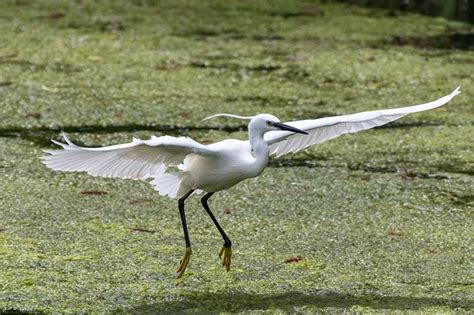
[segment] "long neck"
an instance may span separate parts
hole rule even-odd
[[[256,128],[250,124],[249,127],[249,140],[252,150],[252,155],[258,160],[260,160],[266,164],[268,162],[269,154],[269,150],[268,145],[264,139],[264,132],[260,128]]]

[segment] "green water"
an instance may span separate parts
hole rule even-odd
[[[305,1],[240,2],[234,1],[110,1],[2,1],[0,5],[0,176],[0,310],[55,312],[187,312],[338,313],[350,311],[398,313],[412,311],[445,313],[472,311],[474,302],[472,263],[473,241],[473,77],[473,50],[437,41],[474,31],[469,24],[405,13],[394,19],[381,10]],[[49,138],[58,138],[60,130],[66,130],[75,142],[91,146],[129,142],[132,136],[187,135],[199,141],[216,141],[230,137],[243,139],[248,135],[239,120],[200,120],[219,111],[247,115],[268,111],[286,121],[408,105],[433,100],[450,92],[461,84],[463,93],[442,109],[409,116],[387,127],[342,137],[316,146],[304,152],[273,160],[263,175],[215,195],[209,204],[235,245],[231,272],[224,271],[217,256],[223,241],[195,197],[186,207],[194,255],[183,279],[175,281],[175,269],[185,249],[176,202],[160,196],[145,182],[93,178],[84,174],[54,173],[40,164],[41,149],[51,148]],[[301,255],[299,263],[284,263],[288,256]],[[102,191],[108,194],[87,196],[83,191]]]

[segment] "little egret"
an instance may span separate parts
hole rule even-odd
[[[268,163],[270,155],[278,157],[288,153],[297,152],[310,146],[342,135],[380,126],[400,118],[408,114],[437,108],[447,103],[461,92],[459,87],[450,94],[430,103],[393,109],[370,111],[347,115],[281,123],[277,117],[269,114],[259,114],[255,116],[245,117],[228,114],[217,114],[204,119],[223,116],[249,120],[248,130],[249,136],[248,141],[229,139],[206,145],[201,144],[188,137],[152,136],[150,140],[141,140],[136,138],[130,143],[94,148],[81,147],[74,144],[63,133],[64,143],[52,140],[57,145],[61,146],[64,150],[44,150],[49,154],[41,157],[46,166],[56,171],[77,172],[83,171],[93,176],[149,180],[149,182],[160,195],[166,195],[172,198],[179,198],[178,205],[184,235],[186,250],[177,270],[177,279],[183,275],[191,256],[191,245],[185,217],[185,200],[194,193],[207,192],[201,199],[202,205],[222,236],[224,243],[219,255],[226,270],[230,270],[231,260],[231,242],[211,211],[208,205],[208,200],[214,193],[231,187],[243,180],[260,175]],[[174,172],[170,167],[177,167]]]

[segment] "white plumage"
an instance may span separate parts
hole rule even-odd
[[[230,116],[235,118],[250,119],[250,124],[255,128],[249,128],[250,136],[249,141],[227,140],[208,145],[201,144],[187,137],[152,136],[150,140],[135,139],[130,143],[94,148],[80,147],[72,143],[64,133],[63,137],[66,143],[52,141],[56,144],[62,146],[64,150],[45,150],[48,155],[42,157],[43,161],[49,168],[59,171],[84,171],[93,176],[138,179],[154,178],[151,183],[159,193],[173,198],[180,197],[190,189],[197,189],[213,192],[228,188],[244,179],[259,175],[268,161],[268,154],[278,157],[288,153],[297,152],[315,144],[349,133],[353,133],[385,124],[411,113],[428,110],[444,105],[460,92],[458,87],[452,93],[433,102],[419,105],[392,109],[363,112],[355,114],[300,121],[287,122],[284,124],[309,133],[308,135],[289,131],[283,131],[275,127],[266,125],[266,121],[279,122],[274,116],[263,114],[252,117]],[[170,166],[179,166],[179,173],[165,173]],[[256,156],[257,148],[264,156]]]
[[[74,171],[84,171],[93,176],[126,178],[131,179],[144,179],[153,174],[163,173],[168,166],[175,166],[181,164],[185,156],[192,153],[207,154],[211,153],[205,146],[187,137],[179,137],[179,138],[167,136],[158,137],[152,136],[150,140],[144,141],[136,138],[130,143],[94,148],[79,147],[70,141],[67,136],[63,133],[63,137],[67,144],[52,140],[56,144],[62,146],[64,150],[44,150],[51,155],[41,157],[46,165],[54,170],[73,172]]]
[[[285,123],[291,126],[309,132],[307,136],[286,131],[274,131],[266,133],[264,138],[270,147],[270,154],[274,155],[278,157],[291,152],[297,152],[317,143],[332,139],[344,134],[353,133],[383,125],[398,119],[408,114],[433,109],[441,106],[447,103],[453,98],[460,93],[460,86],[450,94],[435,101],[419,105],[384,110],[370,111],[347,115],[322,118],[318,119],[294,121]]]
[[[274,115],[264,114],[248,117],[225,114],[218,114],[207,118],[223,116],[249,120],[249,141],[230,139],[207,145],[201,144],[187,137],[152,136],[150,140],[133,139],[131,143],[121,144],[97,148],[78,147],[63,134],[66,144],[52,140],[57,145],[62,146],[63,150],[44,150],[49,154],[41,157],[45,165],[54,170],[72,172],[86,172],[93,176],[135,179],[151,179],[150,184],[162,195],[180,199],[179,203],[187,249],[178,269],[178,278],[182,275],[188,263],[191,252],[184,213],[184,200],[195,192],[204,191],[209,193],[202,198],[203,206],[214,221],[225,242],[222,252],[224,265],[228,270],[230,266],[230,241],[215,219],[207,205],[207,199],[215,192],[226,189],[245,179],[258,176],[267,165],[270,155],[278,156],[302,150],[310,146],[342,135],[380,126],[400,118],[408,114],[437,108],[447,103],[461,92],[459,87],[450,94],[430,103],[393,109],[370,111],[347,115],[282,123]],[[172,171],[170,167],[178,167]]]

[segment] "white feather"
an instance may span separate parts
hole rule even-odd
[[[184,159],[187,155],[192,153],[204,155],[214,154],[214,152],[203,145],[187,137],[173,137],[169,136],[157,137],[153,137],[149,140],[141,140],[136,138],[130,143],[121,144],[103,147],[93,148],[80,147],[71,142],[67,136],[63,132],[64,143],[52,140],[56,144],[62,147],[65,150],[44,150],[48,155],[42,157],[43,163],[53,170],[73,172],[74,171],[84,171],[93,176],[127,178],[132,179],[142,179],[156,175],[165,171],[168,166],[175,166],[181,164]]]
[[[304,135],[286,131],[272,131],[268,132],[263,136],[269,146],[271,155],[280,156],[292,152],[297,152],[304,149],[309,146],[334,138],[347,133],[353,133],[383,125],[411,113],[420,112],[439,107],[447,103],[453,98],[461,92],[459,86],[450,94],[430,103],[393,109],[363,112],[349,115],[338,116],[309,120],[305,120],[289,122],[284,123],[309,133],[308,135]],[[309,138],[311,141],[304,141]]]

